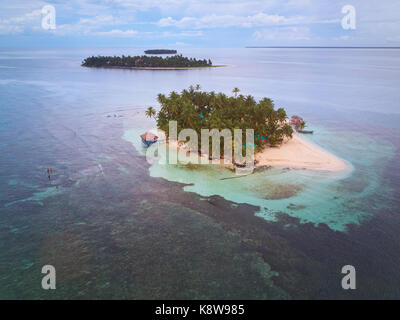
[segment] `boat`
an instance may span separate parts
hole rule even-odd
[[[298,130],[297,132],[305,134],[313,134],[313,130]]]
[[[147,147],[148,147],[153,144],[157,142],[158,138],[159,137],[150,132],[146,132],[140,136],[142,140],[142,143]]]

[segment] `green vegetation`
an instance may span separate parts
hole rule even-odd
[[[147,117],[151,118],[156,116],[157,112],[156,111],[153,107],[149,107],[146,111],[145,113]]]
[[[176,54],[177,52],[177,50],[163,49],[151,49],[149,50],[144,50],[145,54]]]
[[[113,56],[94,56],[86,58],[82,63],[82,66],[89,67],[104,67],[135,68],[178,68],[201,67],[208,67],[212,66],[211,60],[198,60],[194,58],[188,58],[181,55],[176,55],[163,58],[164,57],[152,56],[123,56],[121,57]]]
[[[301,131],[304,130],[305,126],[306,128],[306,123],[303,119],[297,126],[297,129]]]
[[[233,132],[234,129],[243,129],[243,139],[245,139],[245,129],[254,129],[255,138],[256,152],[261,150],[266,146],[276,146],[282,143],[285,137],[292,138],[293,128],[286,122],[287,116],[285,110],[282,108],[275,109],[273,101],[268,98],[264,98],[258,102],[250,95],[246,96],[238,95],[239,89],[233,89],[234,97],[230,97],[222,93],[208,92],[204,92],[200,91],[200,85],[194,86],[190,86],[188,90],[184,90],[179,94],[173,91],[167,96],[159,93],[158,100],[162,107],[155,117],[157,121],[158,128],[164,131],[168,137],[169,129],[169,121],[177,121],[179,131],[185,128],[190,128],[195,129],[200,138],[201,129],[229,129]],[[146,113],[149,117],[154,115],[154,110],[151,106]],[[223,149],[223,143],[221,140],[221,152]]]

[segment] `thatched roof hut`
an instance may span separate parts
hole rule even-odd
[[[156,141],[158,138],[158,136],[150,132],[147,132],[145,133],[140,136],[143,141]]]

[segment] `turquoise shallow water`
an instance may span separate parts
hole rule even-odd
[[[34,50],[28,48],[0,50],[0,189],[0,299],[15,299],[270,299],[399,298],[400,224],[399,100],[400,59],[397,50],[227,49],[183,49],[182,53],[199,58],[209,57],[217,64],[229,64],[227,68],[169,72],[91,69],[79,67],[83,57],[100,54],[114,55],[141,54],[144,48],[108,48]],[[205,90],[223,91],[229,95],[234,86],[258,99],[267,95],[291,114],[301,114],[316,133],[306,138],[351,163],[352,171],[339,176],[317,172],[276,168],[245,177],[229,179],[235,175],[223,168],[149,165],[144,159],[138,135],[155,124],[143,116],[146,106],[157,106],[156,95],[185,88],[198,82]],[[340,289],[341,267],[346,264],[356,265],[360,290],[349,293]],[[58,280],[57,291],[49,293],[40,288],[41,268],[45,263],[56,266]],[[49,181],[46,170],[50,166],[55,172]]]
[[[167,164],[164,159],[153,163],[149,169],[150,175],[185,184],[184,191],[193,192],[205,197],[218,195],[232,202],[254,205],[260,208],[256,215],[270,221],[276,221],[277,215],[283,213],[299,219],[301,223],[326,224],[333,230],[340,231],[346,231],[348,224],[359,224],[373,214],[362,206],[363,200],[373,197],[376,192],[382,192],[379,173],[372,173],[363,181],[359,181],[358,173],[362,168],[383,165],[395,156],[395,147],[389,143],[384,144],[362,135],[357,135],[351,132],[343,132],[339,134],[314,126],[316,134],[310,138],[302,137],[333,151],[349,163],[349,168],[343,172],[336,173],[324,172],[313,170],[299,170],[287,168],[274,168],[239,178],[231,171],[218,165],[202,165],[192,166]],[[145,131],[154,129],[149,123],[148,128],[144,126],[140,129],[127,129],[123,138],[132,143],[136,150],[144,155],[147,149],[142,145],[138,136]],[[353,191],[343,188],[343,183],[356,185],[360,187]],[[351,135],[352,144],[345,143]],[[160,148],[164,147],[161,142]]]

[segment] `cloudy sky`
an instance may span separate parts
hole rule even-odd
[[[270,0],[101,0],[42,1],[38,0],[0,0],[0,46],[41,46],[45,47],[60,46],[183,46],[232,47],[255,46],[400,46],[400,0],[351,0],[343,1],[321,0],[290,0],[286,1]],[[342,27],[342,8],[346,5],[352,5],[356,11],[356,30],[347,30]],[[43,14],[41,9],[46,5],[54,5],[56,12],[56,28],[47,30],[42,27]]]

